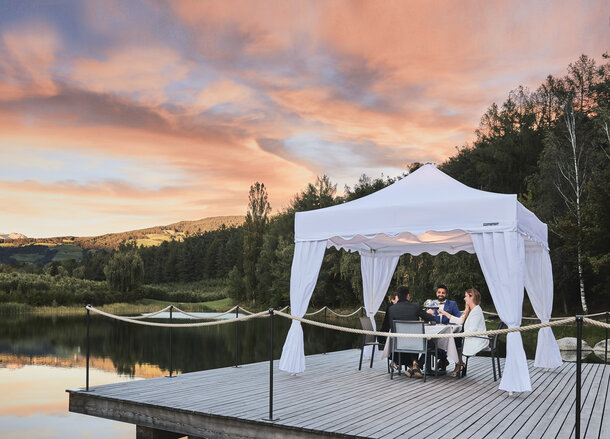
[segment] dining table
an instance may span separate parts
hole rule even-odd
[[[455,338],[436,338],[437,348],[440,350],[445,350],[447,353],[447,357],[456,364],[460,361],[455,341]],[[438,334],[442,334],[457,333],[462,331],[462,325],[450,324],[445,325],[441,324],[424,324],[424,332],[431,335]],[[392,337],[388,337],[383,351],[381,356],[382,360],[391,356],[392,349],[391,345],[392,341]],[[433,340],[429,338],[428,340]]]

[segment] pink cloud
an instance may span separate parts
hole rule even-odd
[[[61,43],[55,31],[47,23],[37,21],[10,28],[0,34],[0,50],[3,54],[0,58],[0,100],[17,99],[32,95],[53,96],[58,90],[53,78],[52,69],[56,60],[57,52]]]
[[[102,60],[91,58],[78,58],[73,61],[72,79],[91,91],[105,93],[112,93],[135,96],[143,102],[150,102],[156,104],[160,104],[168,100],[165,87],[186,77],[189,70],[188,65],[176,51],[166,47],[154,47],[150,46],[129,46],[111,51]]]

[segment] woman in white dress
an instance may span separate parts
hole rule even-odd
[[[443,310],[439,309],[439,313],[443,314],[450,319],[450,323],[457,324],[463,324],[464,329],[464,333],[475,332],[483,332],[487,330],[482,310],[480,306],[481,300],[481,296],[479,291],[475,289],[470,289],[465,292],[464,300],[465,302],[465,310],[461,317],[456,317],[451,315]],[[462,353],[466,356],[472,356],[489,346],[489,339],[485,338],[469,337],[465,337],[464,340]],[[449,375],[456,376],[464,366],[462,362],[456,365],[455,370]]]

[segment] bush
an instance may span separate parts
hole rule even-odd
[[[227,280],[223,279],[208,279],[208,280],[186,283],[170,283],[144,286],[139,288],[145,297],[152,299],[174,302],[186,302],[190,303],[199,302],[204,302],[223,299],[227,297]]]
[[[105,283],[78,279],[67,277],[53,276],[45,274],[15,273],[0,273],[0,303],[18,303],[36,306],[43,306],[84,304],[89,303],[99,305],[119,300],[118,294],[109,292]]]

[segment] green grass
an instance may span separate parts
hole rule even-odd
[[[143,306],[150,306],[157,307],[157,310],[173,304],[183,310],[188,311],[198,311],[203,312],[208,311],[219,312],[223,312],[233,307],[232,299],[228,298],[225,298],[218,300],[197,302],[193,303],[175,302],[150,299],[143,299],[138,303]]]
[[[164,308],[169,305],[173,305],[187,312],[223,312],[233,307],[231,299],[227,298],[207,302],[187,303],[165,301],[145,298],[135,303],[116,303],[98,306],[96,308],[109,313],[119,315],[134,315],[145,313],[154,312]],[[48,315],[46,316],[61,315],[65,316],[74,315],[83,315],[87,313],[84,305],[59,306],[42,306],[36,307],[24,304],[16,303],[0,303],[0,315],[9,315],[29,313],[39,315]]]
[[[69,259],[81,260],[83,251],[80,247],[70,244],[63,244],[53,248],[58,252],[53,256],[53,261],[61,261]]]
[[[19,254],[14,254],[12,257],[19,263],[35,263],[39,261],[40,259],[44,258],[44,254],[38,253],[23,253]]]

